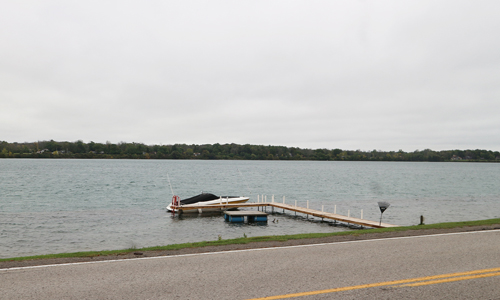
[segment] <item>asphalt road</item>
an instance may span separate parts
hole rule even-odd
[[[0,270],[0,299],[245,299],[269,297],[273,299],[480,299],[500,299],[500,230],[467,233],[373,240],[282,248],[275,248],[128,260],[8,269]]]

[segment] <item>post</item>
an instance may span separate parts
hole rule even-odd
[[[297,200],[295,200],[295,207],[297,207]]]
[[[381,215],[379,225],[381,225],[382,219],[382,218],[384,211],[391,205],[387,202],[378,202],[379,207],[381,212]]]
[[[283,204],[285,204],[285,196],[283,196]]]
[[[309,209],[309,200],[307,200],[307,209]]]
[[[363,209],[361,209],[361,214],[360,219],[363,219]]]
[[[324,205],[322,205],[322,212],[324,212]]]
[[[334,214],[336,214],[336,205],[334,205]]]
[[[267,203],[267,195],[265,195],[265,203]]]
[[[348,210],[348,213],[347,217],[350,217],[350,210]]]
[[[274,203],[274,195],[272,195],[272,203]]]

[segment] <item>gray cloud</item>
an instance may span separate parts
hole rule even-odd
[[[248,143],[320,148],[402,150],[473,148],[500,149],[500,120],[494,114],[500,107],[500,35],[499,4],[495,1],[379,1],[375,2],[289,1],[234,1],[130,2],[6,1],[0,15],[0,119],[0,139],[21,142],[41,139],[157,143]]]

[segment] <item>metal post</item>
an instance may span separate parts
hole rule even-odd
[[[336,214],[336,205],[334,205],[334,214]]]
[[[381,215],[379,225],[380,227],[382,220],[382,218],[384,211],[391,205],[387,202],[378,202],[379,207],[381,212]]]

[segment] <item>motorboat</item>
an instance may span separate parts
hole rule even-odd
[[[215,211],[228,210],[225,208],[216,207],[212,208],[198,208],[201,206],[228,204],[235,204],[244,203],[249,201],[249,197],[236,196],[217,196],[211,193],[201,193],[201,194],[188,198],[182,200],[177,196],[173,196],[171,203],[166,207],[167,211],[174,212],[178,212],[178,208],[173,208],[173,206],[181,206],[182,213],[199,213],[209,211]]]

